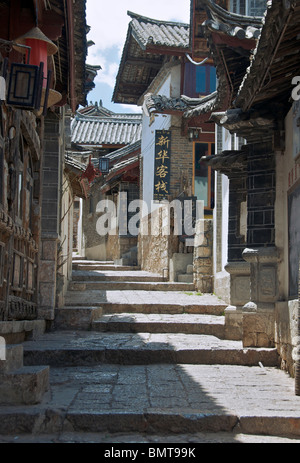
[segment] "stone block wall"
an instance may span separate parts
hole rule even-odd
[[[173,126],[171,127],[172,139],[171,172],[170,189],[170,193],[173,200],[186,189],[186,195],[191,195],[192,182],[193,176],[193,143],[188,141],[187,138],[182,136],[181,131],[181,127]]]
[[[169,261],[174,253],[178,252],[179,242],[179,237],[172,234],[168,234],[167,213],[167,208],[161,207],[142,219],[141,224],[141,231],[138,238],[138,262],[142,269],[148,271],[159,274],[167,278],[169,273]]]
[[[196,234],[194,250],[194,284],[197,290],[205,293],[209,293],[213,292],[213,221],[209,218],[204,220],[199,220],[196,225]]]
[[[60,232],[62,165],[63,165],[62,140],[63,128],[62,120],[57,114],[49,113],[45,119],[44,126],[43,180],[41,229],[42,251],[40,257],[40,267],[41,269],[39,281],[39,317],[48,320],[53,320],[56,301],[57,259],[57,255]]]

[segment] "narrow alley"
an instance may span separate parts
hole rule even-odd
[[[50,365],[50,388],[39,405],[0,406],[0,442],[134,442],[138,443],[191,442],[300,442],[300,423],[298,413],[298,399],[294,394],[294,380],[277,368],[278,356],[276,349],[258,348],[243,348],[242,342],[226,340],[224,316],[226,305],[215,296],[195,293],[191,283],[168,283],[159,276],[128,267],[119,267],[109,263],[73,260],[73,280],[67,295],[65,309],[57,309],[55,329],[36,341],[24,343],[24,366]]]
[[[300,443],[300,44],[300,0],[168,0],[103,2],[95,0],[0,0],[0,443],[110,443],[107,458],[116,456],[112,449],[135,444],[181,444],[191,450],[201,443]],[[162,452],[158,457],[175,457]]]

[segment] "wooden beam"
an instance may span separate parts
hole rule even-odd
[[[156,69],[160,69],[162,66],[162,61],[158,62],[159,61],[148,61],[143,59],[133,58],[129,58],[125,60],[125,65],[137,66],[154,68]]]
[[[177,56],[184,56],[185,54],[186,53],[192,51],[188,48],[181,48],[173,47],[159,46],[155,46],[151,44],[148,44],[146,48],[147,53],[155,54],[159,54]]]
[[[73,9],[73,5],[72,0],[67,0],[67,26],[68,24],[67,31],[68,40],[69,54],[69,69],[70,83],[69,81],[70,88],[70,94],[69,94],[71,110],[75,112],[77,108],[77,101],[75,93],[75,61],[74,52],[75,54],[74,45],[74,24]]]
[[[36,26],[39,27],[43,20],[43,16],[44,4],[42,0],[33,0],[34,9],[35,13],[36,22]]]

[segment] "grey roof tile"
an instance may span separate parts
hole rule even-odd
[[[72,139],[72,143],[84,145],[126,145],[135,142],[141,138],[142,122],[142,115],[126,114],[115,114],[110,117],[98,117],[84,116],[77,114],[71,123]]]
[[[171,47],[189,48],[189,38],[190,28],[188,24],[155,20],[130,12],[127,13],[132,19],[131,24],[133,33],[136,39],[142,48],[145,49],[148,44],[150,44]]]

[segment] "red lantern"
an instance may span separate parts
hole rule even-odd
[[[48,56],[55,54],[58,50],[57,46],[37,27],[35,27],[21,37],[14,40],[15,42],[14,49],[21,53],[26,53],[26,56],[28,64],[40,67],[41,63],[43,63],[43,72],[44,76],[42,85],[43,89],[41,106],[44,105],[45,98],[47,98],[47,107],[53,106],[61,100],[62,95],[54,90],[49,88],[48,75]],[[30,47],[30,52],[22,47],[18,47],[18,44],[22,45],[26,45],[26,47]]]
[[[29,46],[31,49],[30,53],[29,64],[39,66],[40,66],[41,61],[44,65],[44,75],[47,76],[48,72],[48,60],[47,43],[41,40],[37,40],[32,38],[28,38],[27,40],[26,38],[26,46]],[[46,79],[43,79],[43,87],[45,88],[47,84],[47,83]]]

